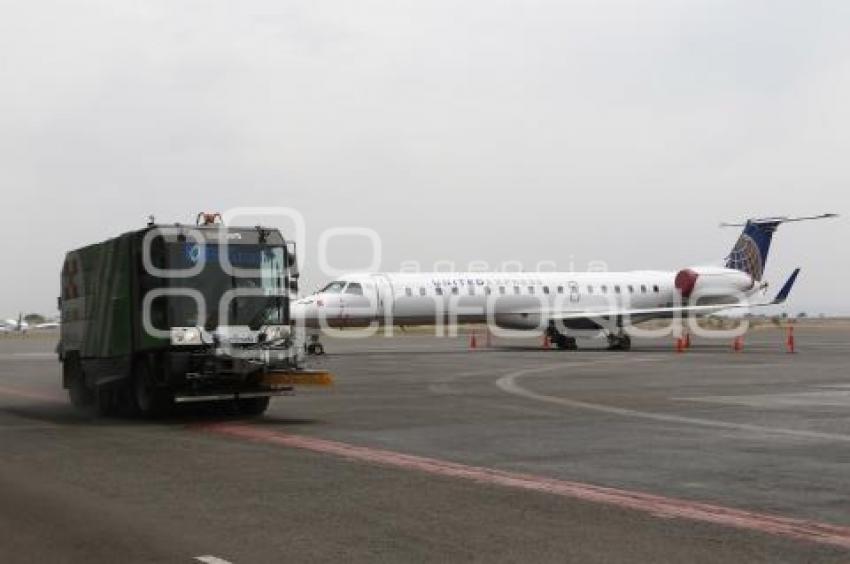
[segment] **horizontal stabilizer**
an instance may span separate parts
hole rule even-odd
[[[788,217],[782,216],[776,217],[756,218],[747,220],[745,223],[730,223],[724,222],[719,225],[722,227],[744,227],[750,224],[754,224],[758,225],[765,224],[770,224],[777,225],[783,223],[795,222],[822,219],[836,218],[840,215],[833,213],[825,213],[820,215],[810,216]]]
[[[771,301],[772,305],[776,305],[784,303],[791,291],[794,284],[795,283],[800,271],[800,268],[796,268],[788,279],[772,302]]]

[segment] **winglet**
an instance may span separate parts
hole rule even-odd
[[[800,268],[796,268],[788,279],[783,286],[777,295],[771,303],[772,305],[776,305],[784,303],[789,295],[794,284],[800,271]]]

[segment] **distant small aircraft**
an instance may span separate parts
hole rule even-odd
[[[807,217],[774,217],[751,219],[739,224],[720,224],[724,226],[743,226],[743,231],[722,266],[692,266],[673,271],[589,272],[484,272],[362,273],[341,277],[314,294],[293,303],[293,318],[307,328],[311,339],[307,346],[309,352],[321,353],[324,349],[318,341],[317,329],[378,324],[413,325],[432,325],[445,320],[455,323],[494,322],[499,328],[545,332],[557,348],[576,349],[576,338],[566,332],[588,331],[606,336],[610,349],[628,350],[632,344],[626,329],[630,324],[648,320],[707,315],[729,309],[758,307],[780,304],[786,300],[800,270],[794,270],[774,298],[768,301],[749,301],[768,288],[763,276],[773,234],[781,223],[837,217],[834,213]]]
[[[23,315],[22,313],[18,316],[17,320],[13,319],[7,319],[3,321],[2,327],[4,332],[25,332],[30,328],[29,324],[23,319]]]

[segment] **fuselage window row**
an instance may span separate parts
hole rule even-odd
[[[349,284],[344,291],[344,294],[363,295],[363,291],[359,284]],[[650,292],[650,286],[646,284],[641,284],[638,289],[642,295]],[[414,294],[414,288],[404,287],[404,295],[411,298]],[[484,295],[493,295],[493,289],[488,285],[482,286]],[[596,292],[597,287],[589,284],[586,288],[586,294],[591,295]],[[471,297],[477,295],[476,286],[468,286],[468,293]],[[513,286],[514,295],[522,295],[524,289],[520,286]],[[572,282],[570,288],[570,293],[575,295],[579,293],[579,288]],[[600,294],[608,294],[608,285],[600,285],[598,289]],[[418,287],[419,296],[428,296],[427,287]],[[626,288],[629,294],[636,294],[636,286],[627,284]],[[613,285],[614,294],[622,294],[623,290],[621,285]],[[535,286],[528,285],[526,295],[535,295]],[[444,295],[443,287],[434,287],[434,295]],[[542,286],[541,290],[544,295],[551,295],[550,286]],[[498,295],[506,295],[506,286],[498,286]],[[651,286],[651,291],[656,294],[660,293],[660,286],[656,284]],[[450,291],[454,295],[459,295],[459,286],[453,286]],[[564,294],[565,286],[557,286],[555,291],[559,294]]]

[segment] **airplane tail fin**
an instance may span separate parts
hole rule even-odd
[[[750,275],[754,281],[761,281],[764,273],[765,266],[773,235],[780,224],[790,222],[839,217],[829,213],[816,216],[796,217],[776,217],[747,220],[745,224],[736,224],[722,223],[722,227],[737,226],[743,226],[743,231],[732,250],[726,258],[725,267],[745,272]]]

